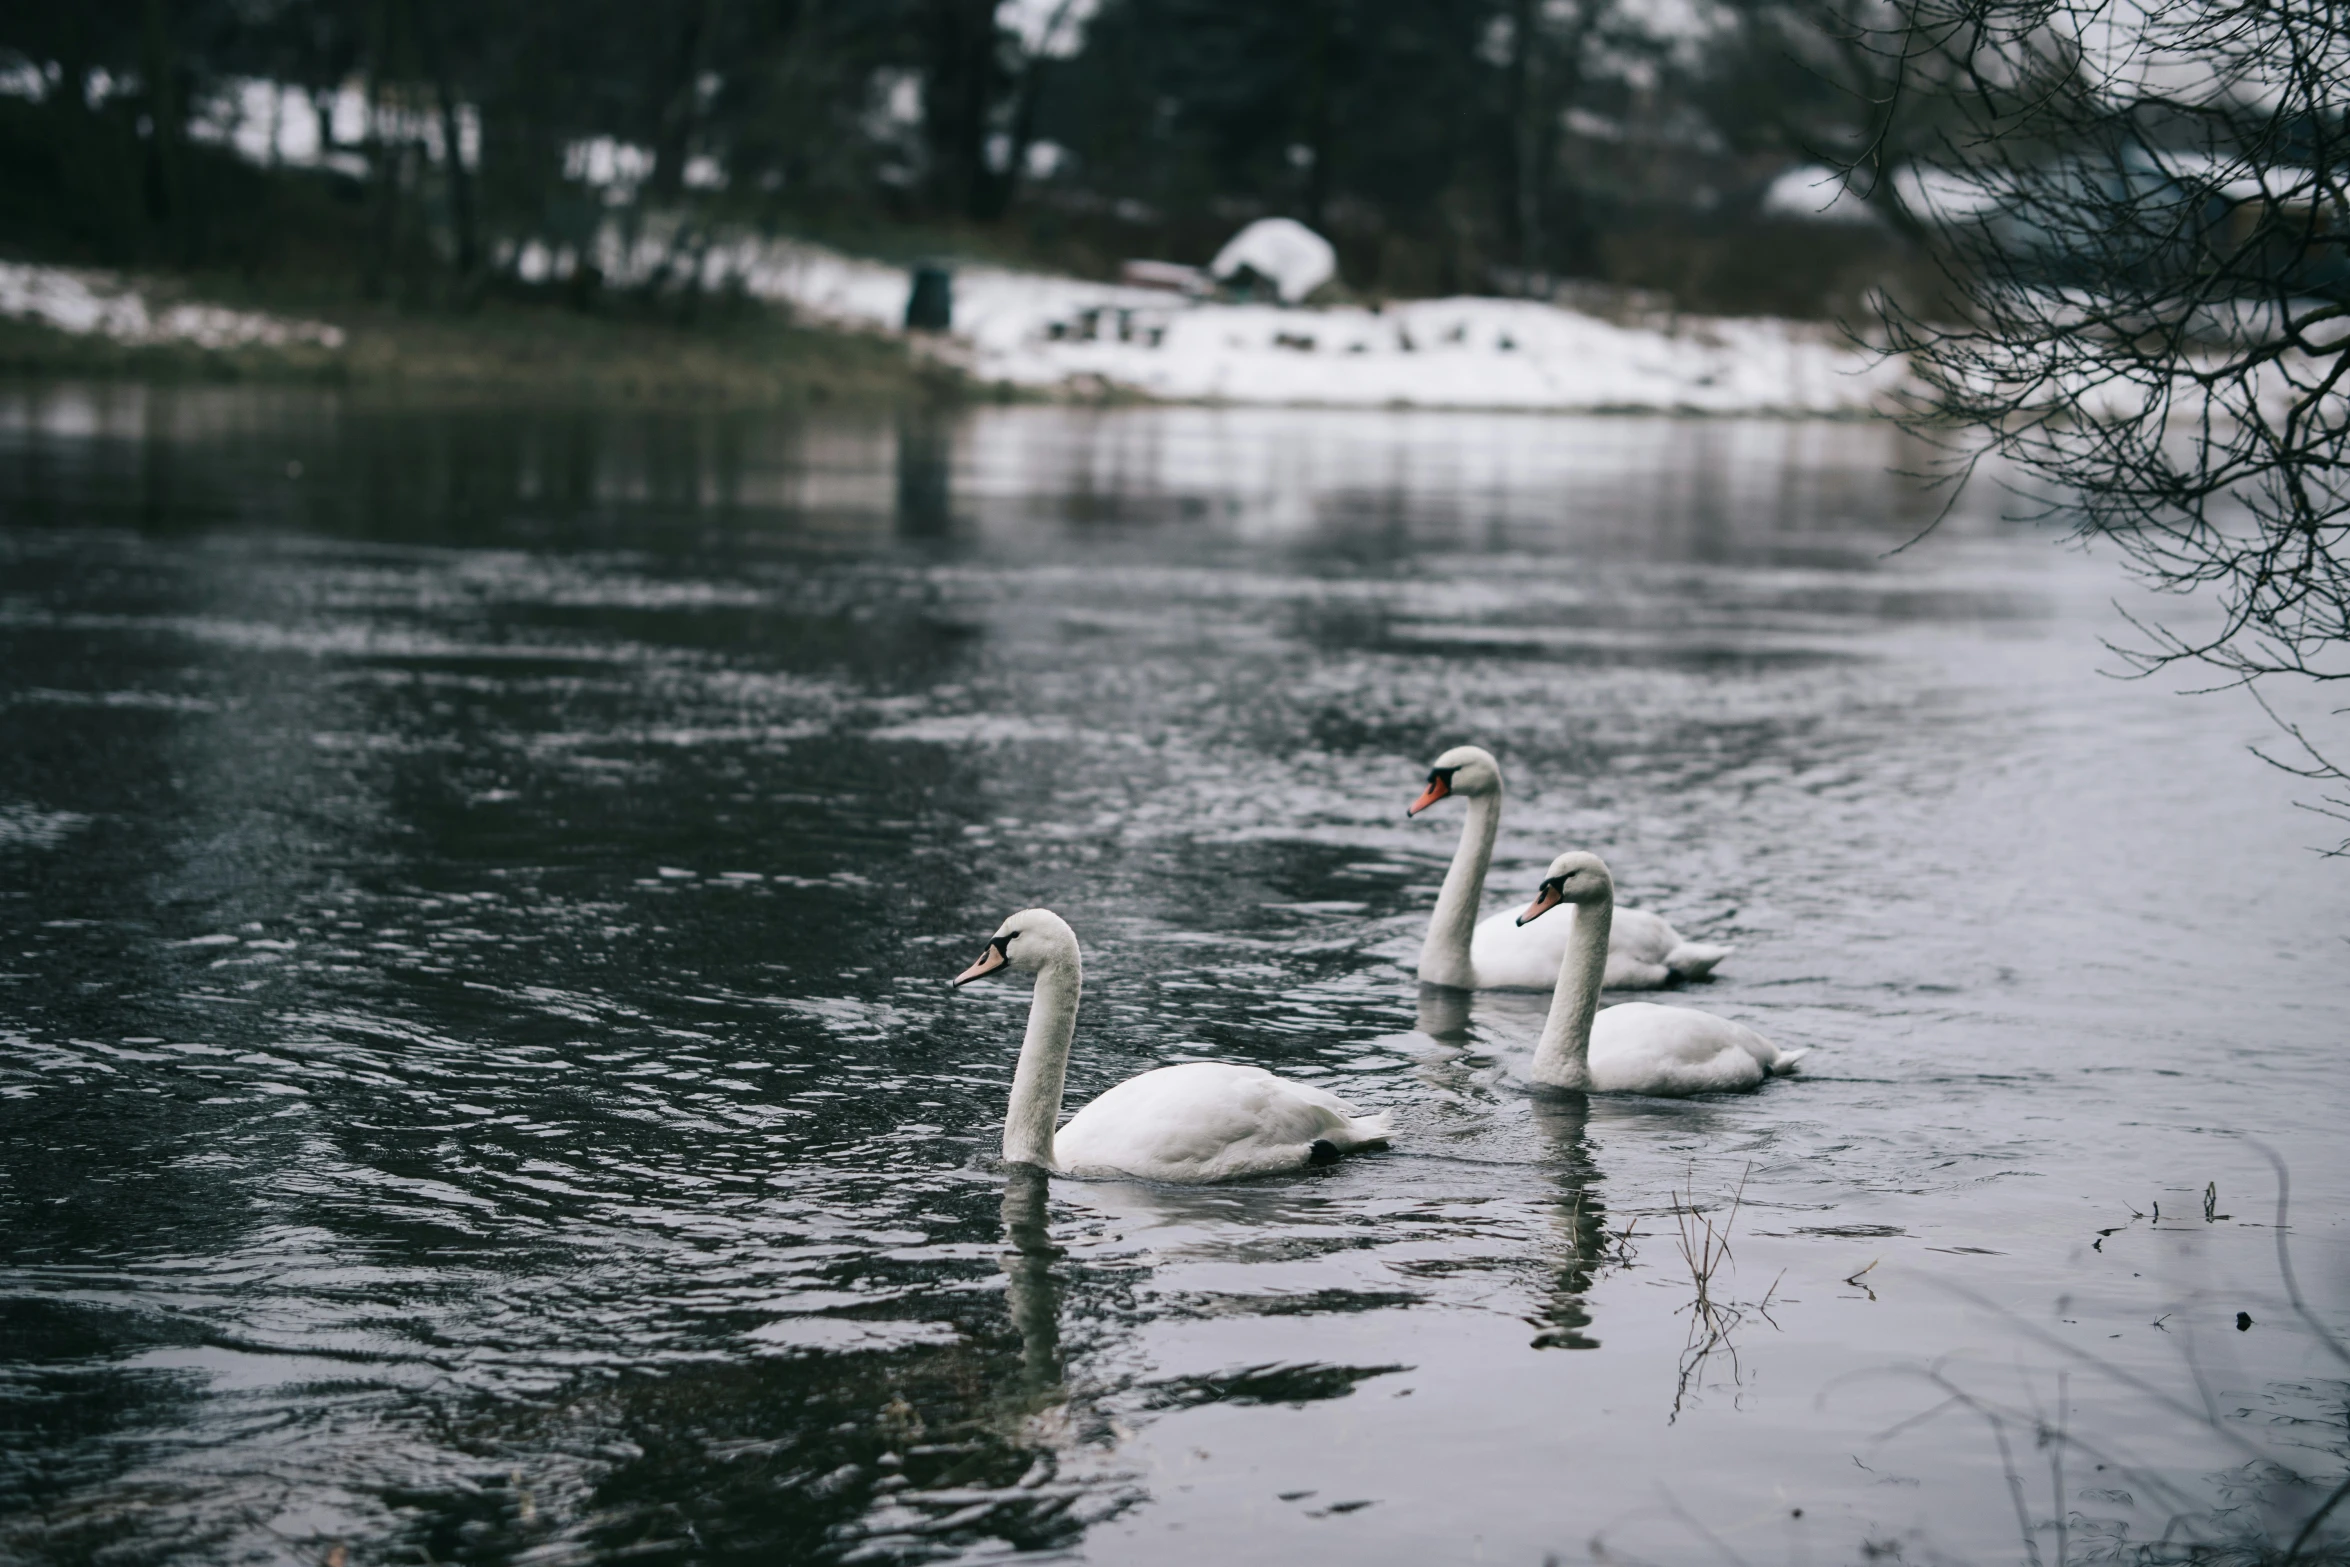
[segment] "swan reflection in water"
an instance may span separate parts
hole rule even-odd
[[[1026,1413],[1035,1413],[1060,1400],[1064,1394],[1059,1321],[1063,1290],[1054,1268],[1063,1251],[1051,1240],[1047,1211],[1051,1177],[1040,1167],[1022,1164],[1008,1167],[1001,1210],[1005,1247],[1001,1260],[1007,1279],[1007,1297],[1011,1322],[1021,1342],[1018,1394]]]
[[[1549,1207],[1552,1240],[1544,1250],[1550,1277],[1541,1308],[1527,1320],[1537,1329],[1533,1348],[1596,1349],[1600,1342],[1589,1335],[1588,1292],[1614,1250],[1588,1136],[1592,1102],[1582,1093],[1541,1092],[1527,1097],[1538,1164],[1558,1186],[1558,1200]],[[1429,1063],[1422,1076],[1434,1086],[1460,1088],[1472,1080],[1485,1091],[1508,1073],[1491,1065],[1475,1066],[1483,1054],[1475,1036],[1471,993],[1454,987],[1422,984],[1417,997],[1416,1031],[1450,1053],[1449,1060]],[[1504,1013],[1505,1024],[1541,1021],[1538,1009],[1515,996],[1477,996],[1475,1010]]]
[[[1438,1043],[1456,1049],[1470,1047],[1471,993],[1455,987],[1425,983],[1418,987],[1416,1029]]]
[[[1536,1134],[1561,1194],[1551,1210],[1554,1241],[1546,1303],[1530,1321],[1538,1330],[1531,1344],[1536,1348],[1591,1349],[1600,1345],[1587,1331],[1593,1321],[1586,1299],[1611,1250],[1600,1186],[1587,1135],[1591,1103],[1583,1094],[1544,1094],[1531,1098],[1531,1115]]]

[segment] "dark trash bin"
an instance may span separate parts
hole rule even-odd
[[[943,265],[935,263],[920,263],[911,270],[911,288],[905,314],[905,327],[911,331],[945,332],[951,329],[952,307],[951,271]]]

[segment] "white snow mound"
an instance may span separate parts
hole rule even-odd
[[[1252,221],[1223,246],[1208,267],[1209,274],[1220,281],[1233,278],[1245,268],[1273,282],[1281,301],[1294,305],[1336,275],[1335,249],[1320,235],[1292,218],[1272,217]]]

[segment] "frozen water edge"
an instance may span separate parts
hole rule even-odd
[[[131,282],[116,274],[84,269],[0,262],[0,316],[37,322],[74,335],[95,335],[129,345],[183,344],[209,350],[306,346],[339,351],[346,338],[341,329],[331,325],[200,303],[152,304]]]
[[[963,367],[984,380],[1043,390],[1123,390],[1164,401],[1313,406],[1469,408],[1565,412],[1640,411],[1849,416],[1880,412],[1910,377],[1906,363],[1852,344],[1833,326],[1773,318],[1678,317],[1669,325],[1615,323],[1545,302],[1465,297],[1322,309],[1184,302],[1162,292],[974,266],[955,276],[956,340]],[[903,270],[807,246],[747,245],[709,262],[756,296],[789,303],[813,319],[893,329],[903,317],[908,281]]]

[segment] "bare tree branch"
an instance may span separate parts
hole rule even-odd
[[[1991,456],[2018,468],[2081,538],[2112,546],[2145,586],[2210,602],[2219,625],[2190,632],[2138,618],[2138,644],[2119,649],[2138,673],[2202,665],[2235,684],[2350,681],[2350,118],[2339,85],[2350,78],[2350,13],[2341,4],[2277,5],[2265,0],[2154,0],[2124,8],[2094,0],[1901,0],[1850,40],[1902,77],[1883,97],[1889,120],[1847,168],[1878,178],[1895,114],[1931,127],[1930,145],[1905,131],[1911,197],[1934,227],[1955,307],[1921,311],[1886,301],[1888,338],[1917,367],[1920,389],[1903,410],[1907,422],[1938,444],[1947,478],[1961,485]],[[2300,758],[2287,770],[2328,785],[2350,785],[2338,755],[2279,717]]]

